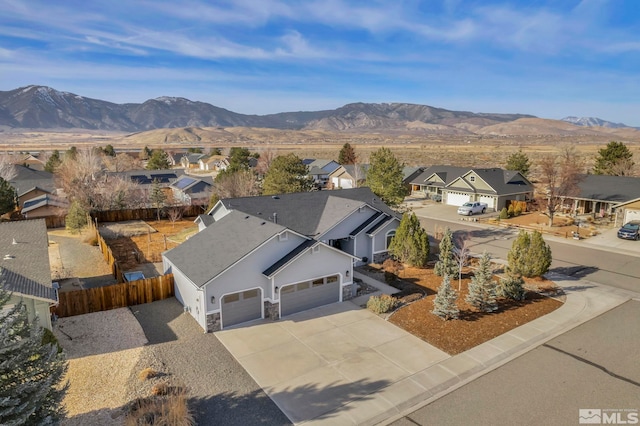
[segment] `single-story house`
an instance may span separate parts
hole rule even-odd
[[[341,165],[334,160],[318,159],[306,159],[302,162],[306,164],[309,170],[309,175],[314,179],[314,184],[321,188],[325,188],[329,180],[329,175],[337,169]]]
[[[208,202],[211,196],[213,188],[213,179],[209,176],[198,177],[185,175],[181,175],[176,181],[172,182],[169,186],[172,192],[174,200],[186,205],[200,204],[204,201]]]
[[[229,157],[222,155],[213,155],[208,157],[204,157],[198,160],[199,169],[203,171],[219,171],[226,170],[229,165]]]
[[[624,224],[633,220],[640,221],[640,198],[621,203],[614,206],[615,210],[615,223],[620,226]]]
[[[48,248],[48,239],[46,225],[43,219],[4,222],[0,223],[0,286],[11,293],[11,297],[6,307],[7,309],[21,301],[26,305],[30,320],[38,315],[40,325],[51,330],[51,324],[50,307],[58,304],[58,293],[51,280],[51,275]]]
[[[137,197],[140,201],[140,205],[150,205],[148,201],[154,185],[157,184],[161,187],[167,196],[172,195],[172,191],[169,187],[172,183],[178,180],[178,178],[184,174],[184,170],[180,169],[160,170],[153,170],[143,169],[141,170],[134,170],[122,172],[110,172],[109,175],[126,179],[136,184]]]
[[[197,153],[187,153],[181,157],[180,162],[181,166],[186,169],[191,168],[200,168],[199,161],[202,159],[207,157],[207,154]]]
[[[441,199],[444,204],[458,206],[470,201],[486,202],[490,210],[498,211],[507,206],[507,201],[528,201],[532,199],[534,189],[532,183],[517,171],[504,170],[499,168],[467,168],[448,166],[433,166],[428,168],[410,182],[413,194],[422,194],[433,199]]]
[[[570,206],[574,214],[581,215],[585,215],[589,214],[600,217],[610,217],[616,213],[620,206],[627,212],[622,216],[616,215],[623,223],[627,222],[626,218],[635,214],[633,206],[629,203],[640,198],[640,178],[636,177],[622,176],[596,175],[588,174],[583,176],[578,185],[579,190],[577,195],[567,200],[566,205]]]
[[[399,223],[399,217],[367,188],[336,191],[319,191],[271,196],[237,198],[220,200],[208,214],[198,217],[199,232],[177,247],[163,254],[164,271],[174,275],[176,297],[205,330],[210,332],[244,322],[262,318],[275,319],[315,307],[346,300],[354,296],[353,265],[382,259],[386,256],[389,243]]]
[[[328,182],[332,189],[346,189],[358,187],[366,181],[366,172],[369,168],[369,164],[357,164],[355,165],[341,165],[328,175]]]

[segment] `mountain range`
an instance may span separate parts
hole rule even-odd
[[[73,128],[129,132],[138,132],[156,129],[190,127],[252,127],[288,130],[316,130],[350,132],[371,132],[462,135],[469,134],[504,134],[506,125],[517,123],[514,127],[520,134],[536,134],[531,128],[539,127],[541,121],[550,121],[554,132],[562,134],[581,132],[573,126],[603,126],[617,129],[626,126],[594,118],[567,117],[563,119],[570,128],[555,120],[543,120],[530,115],[512,114],[475,113],[463,111],[454,111],[423,105],[403,103],[352,103],[336,109],[310,112],[287,112],[265,115],[247,115],[234,112],[202,102],[195,102],[181,97],[162,97],[139,103],[120,104],[89,98],[43,86],[32,85],[8,91],[0,91],[0,125],[16,129],[22,128],[43,129],[69,129]]]

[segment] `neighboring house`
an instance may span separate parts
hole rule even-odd
[[[403,169],[403,182],[410,194],[412,187],[411,182],[419,176],[421,175],[424,170],[424,167],[414,167],[405,166]]]
[[[151,170],[143,169],[141,170],[134,170],[123,172],[112,172],[108,174],[115,177],[120,177],[131,181],[137,185],[137,194],[136,198],[141,201],[141,205],[146,205],[155,183],[157,182],[163,190],[167,196],[172,195],[172,191],[169,187],[173,182],[177,181],[179,177],[183,175],[184,171],[180,169],[160,170]]]
[[[329,182],[332,189],[343,189],[356,188],[366,181],[366,172],[368,169],[369,165],[363,164],[359,164],[355,165],[341,165],[328,175]]]
[[[229,165],[229,160],[227,156],[221,155],[214,155],[202,158],[198,161],[199,165],[199,169],[203,171],[221,171],[226,170]]]
[[[633,220],[637,220],[640,221],[640,197],[632,200],[622,203],[615,205],[615,224],[619,226]]]
[[[69,206],[68,200],[49,194],[43,194],[43,195],[30,199],[23,204],[21,210],[21,215],[26,218],[30,219],[50,217],[59,217],[65,214]]]
[[[174,200],[178,201],[185,205],[202,204],[203,202],[208,203],[212,193],[213,187],[213,180],[210,176],[198,177],[183,175],[169,185],[173,195]]]
[[[329,175],[333,172],[340,167],[340,164],[333,160],[315,159],[306,159],[302,161],[307,166],[309,170],[309,174],[313,179],[315,185],[320,188],[325,188],[329,180]]]
[[[196,218],[200,231],[179,246],[163,254],[165,273],[174,273],[176,297],[206,331],[214,331],[237,324],[261,318],[275,319],[315,307],[348,299],[354,296],[353,265],[368,262],[373,259],[380,261],[386,256],[388,245],[399,223],[399,217],[367,188],[337,191],[320,191],[270,196],[227,199],[219,201],[210,212]]]
[[[199,168],[199,161],[202,159],[207,157],[206,154],[198,153],[187,153],[181,157],[180,162],[181,166],[186,169],[190,169]]]
[[[36,170],[40,170],[40,171],[44,170],[45,163],[34,155],[28,153],[26,154],[18,154],[13,157],[13,164],[24,166]]]
[[[627,212],[621,217],[626,224],[627,218],[635,215],[635,210],[631,202],[640,198],[640,178],[624,176],[594,175],[584,175],[578,185],[579,189],[578,195],[567,200],[565,204],[571,207],[573,213],[579,215],[591,214],[595,216],[604,217],[613,215],[619,208],[623,208]],[[634,216],[638,219],[640,216]]]
[[[18,208],[22,208],[25,202],[33,198],[39,197],[43,195],[55,193],[55,184],[53,174],[40,170],[35,170],[31,168],[19,165],[16,165],[15,168],[17,175],[9,181],[10,185],[15,188],[18,198]]]
[[[420,193],[432,199],[441,199],[444,204],[458,206],[470,201],[477,201],[486,203],[491,210],[498,211],[507,206],[508,201],[530,201],[533,196],[533,185],[520,172],[505,170],[498,168],[466,168],[447,166],[433,166],[428,168],[410,182],[413,194]]]
[[[21,301],[25,304],[30,318],[39,317],[39,323],[46,328],[51,329],[50,307],[58,303],[57,291],[52,283],[48,249],[48,239],[45,221],[41,219],[29,220],[5,222],[0,223],[0,282],[0,286],[12,294],[6,309]]]

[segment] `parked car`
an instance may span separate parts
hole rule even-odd
[[[618,238],[633,240],[640,240],[640,221],[630,221],[622,226],[619,230],[617,234]]]
[[[476,214],[485,213],[488,206],[486,203],[476,202],[467,202],[458,208],[457,213],[460,215],[465,215],[470,216]]]

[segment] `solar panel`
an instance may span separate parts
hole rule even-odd
[[[192,184],[197,180],[189,177],[183,177],[173,185],[179,189],[183,189]]]

